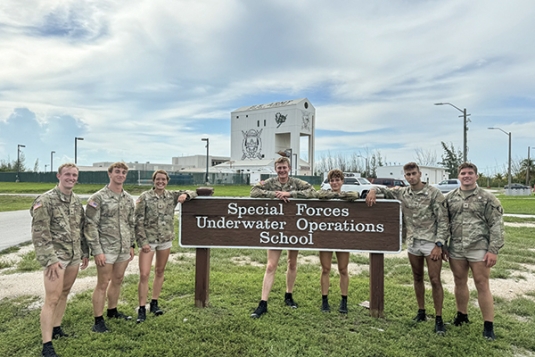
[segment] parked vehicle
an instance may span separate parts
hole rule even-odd
[[[438,184],[433,184],[432,186],[436,187],[443,193],[447,193],[455,189],[460,187],[461,183],[459,179],[446,179],[448,180],[444,180]]]
[[[344,183],[341,188],[341,191],[350,191],[359,192],[360,198],[365,198],[370,189],[371,188],[376,186],[385,188],[386,186],[378,184],[373,184],[365,178],[359,177],[347,177],[344,179]],[[321,189],[327,190],[331,188],[328,179],[325,179],[321,185]]]
[[[404,179],[384,178],[375,178],[370,181],[374,184],[376,184],[383,185],[389,187],[394,187],[398,186],[401,187],[410,186],[410,184]]]
[[[530,187],[523,184],[516,183],[512,183],[511,185],[511,189],[530,189]],[[509,189],[509,185],[505,185],[504,188],[505,189]]]

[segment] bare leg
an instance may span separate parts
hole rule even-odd
[[[417,302],[419,309],[425,309],[425,288],[423,279],[424,273],[424,262],[425,260],[423,256],[418,256],[408,253],[409,260],[411,265],[413,276],[413,284]]]
[[[469,264],[467,260],[451,259],[449,260],[451,269],[454,276],[455,287],[454,291],[455,295],[457,311],[458,311],[464,314],[468,314],[467,313],[469,298],[469,291],[467,283],[468,279]]]
[[[293,291],[297,273],[297,264],[298,250],[288,250],[287,266],[286,283],[286,292],[288,293],[292,293]]]
[[[319,254],[320,261],[322,270],[321,273],[320,284],[321,282],[321,295],[328,295],[330,282],[329,283],[330,278],[330,274],[332,261],[332,252],[326,251],[320,251]]]
[[[54,311],[53,322],[53,326],[60,326],[66,309],[67,298],[78,274],[79,268],[79,264],[66,267],[63,280],[63,289],[59,300],[55,310]]]
[[[160,295],[162,288],[164,280],[164,276],[165,268],[169,257],[170,251],[170,247],[169,249],[161,250],[156,251],[156,256],[155,275],[153,285],[152,299],[158,299]]]
[[[112,264],[106,264],[103,266],[97,266],[97,284],[93,293],[92,298],[93,308],[93,312],[95,317],[102,316],[105,304],[106,299],[106,295],[109,283],[111,279],[113,266]]]
[[[430,256],[425,257],[427,263],[428,269],[428,273],[430,280],[432,288],[432,292],[435,311],[435,316],[442,316],[442,312],[443,304],[444,294],[441,282],[441,277],[442,259],[432,260]]]
[[[281,250],[267,250],[267,262],[266,269],[263,282],[261,300],[267,301],[273,284],[275,275],[280,257],[282,252]]]
[[[493,322],[494,318],[494,306],[492,294],[490,290],[489,280],[490,274],[490,268],[486,266],[486,262],[469,262],[470,268],[471,268],[475,285],[478,292],[478,302],[483,316],[483,320],[486,321]]]
[[[350,256],[350,252],[336,252],[337,261],[339,274],[340,274],[340,285],[341,295],[346,296],[348,295],[349,278],[348,271],[348,267]]]
[[[112,309],[117,307],[120,291],[121,285],[124,277],[124,273],[128,265],[129,261],[128,260],[123,262],[114,263],[111,277],[111,281],[109,285],[108,292],[108,309]]]
[[[138,292],[139,306],[145,306],[147,298],[148,292],[149,280],[152,263],[153,257],[155,252],[151,250],[150,252],[146,253],[140,249],[139,256],[139,270],[140,278],[138,286]]]
[[[54,313],[58,305],[62,291],[65,272],[65,269],[57,269],[58,277],[53,280],[49,279],[46,275],[46,270],[43,272],[45,293],[45,299],[40,316],[40,321],[42,337],[42,343],[50,342],[52,338],[53,325],[54,319]]]

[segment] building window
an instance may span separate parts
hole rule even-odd
[[[266,125],[266,120],[264,118],[264,128]]]
[[[260,125],[260,121],[258,119],[257,123],[257,127],[261,126]]]

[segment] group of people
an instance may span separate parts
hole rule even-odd
[[[32,205],[30,212],[32,216],[32,237],[37,259],[44,269],[45,298],[40,317],[41,330],[43,346],[42,355],[46,357],[57,356],[51,340],[68,336],[60,327],[65,310],[67,297],[80,269],[84,269],[88,266],[90,254],[94,257],[97,273],[97,282],[92,298],[94,321],[92,332],[103,333],[109,331],[103,316],[106,303],[108,319],[132,320],[132,317],[117,310],[121,286],[127,266],[134,256],[136,242],[139,248],[139,266],[140,276],[138,288],[139,305],[137,323],[145,322],[149,278],[153,259],[156,254],[155,273],[149,311],[157,316],[163,314],[158,302],[164,278],[164,273],[174,235],[174,210],[176,205],[196,197],[196,193],[192,191],[169,191],[165,189],[170,179],[166,171],[158,169],[152,176],[153,188],[141,194],[136,203],[123,187],[128,171],[127,164],[118,161],[108,168],[109,183],[89,198],[85,211],[79,198],[72,190],[78,179],[79,170],[75,164],[64,164],[59,167],[57,175],[58,185],[53,189],[39,196]]]
[[[132,320],[132,317],[117,310],[121,286],[127,266],[134,257],[135,244],[139,247],[138,324],[147,319],[146,308],[152,262],[156,255],[155,272],[149,311],[157,316],[163,314],[158,303],[174,233],[174,209],[178,202],[183,203],[197,196],[194,191],[167,191],[169,176],[164,170],[158,170],[152,175],[153,188],[141,194],[136,201],[122,188],[129,170],[124,162],[115,162],[108,169],[109,183],[89,198],[85,211],[79,198],[73,191],[79,175],[78,166],[70,163],[61,165],[57,172],[58,186],[35,199],[30,211],[32,218],[32,237],[37,259],[44,269],[45,299],[40,318],[43,347],[42,355],[46,357],[56,356],[51,340],[68,336],[61,328],[67,297],[80,269],[86,269],[92,254],[97,270],[97,282],[92,298],[94,321],[92,331],[101,333],[109,331],[103,316],[106,303],[108,319]],[[444,335],[446,331],[442,317],[443,299],[444,295],[440,277],[443,260],[448,261],[454,276],[457,313],[454,320],[456,327],[469,322],[468,315],[469,290],[467,285],[469,269],[472,273],[484,322],[483,337],[494,341],[493,321],[494,317],[493,299],[489,286],[490,268],[496,264],[498,252],[504,243],[503,210],[498,200],[491,194],[477,186],[477,167],[471,163],[464,163],[458,168],[461,187],[444,196],[439,190],[421,181],[421,172],[416,162],[404,165],[404,174],[411,186],[399,188],[374,187],[365,197],[368,207],[376,203],[376,193],[401,201],[408,254],[413,274],[418,311],[414,321],[426,321],[424,275],[424,267],[426,263],[431,284],[435,311],[435,333]],[[252,187],[250,196],[277,199],[287,202],[293,198],[339,199],[353,201],[359,198],[359,193],[340,191],[344,181],[343,171],[335,169],[327,173],[331,189],[317,191],[307,182],[290,176],[291,166],[288,157],[280,157],[274,162],[277,176],[261,182]],[[282,249],[268,249],[260,303],[250,316],[257,319],[268,312],[268,298],[273,285]],[[343,314],[348,314],[349,252],[336,252],[340,283],[341,298],[338,311]],[[298,250],[288,250],[286,282],[285,304],[294,309],[298,307],[292,295],[296,278]],[[328,297],[332,252],[320,251],[322,312],[330,312]]]
[[[494,304],[489,285],[490,269],[496,264],[499,250],[504,244],[503,209],[495,196],[477,185],[478,174],[476,165],[469,163],[460,164],[457,175],[462,185],[445,196],[438,189],[421,181],[421,172],[417,163],[411,162],[404,166],[404,175],[411,186],[387,188],[377,186],[371,189],[366,197],[366,205],[371,206],[376,203],[376,196],[378,192],[386,198],[400,200],[403,216],[403,230],[413,277],[413,282],[418,308],[414,321],[419,322],[426,321],[424,271],[426,263],[431,286],[435,312],[435,332],[443,336],[446,332],[442,314],[444,294],[441,282],[442,261],[448,261],[453,274],[455,286],[454,292],[457,311],[453,323],[456,327],[468,322],[468,304],[469,300],[468,275],[471,270],[477,292],[479,305],[484,319],[483,338],[494,341]],[[290,161],[282,156],[274,163],[277,176],[255,185],[251,190],[251,197],[262,197],[279,199],[287,202],[291,198],[309,198],[354,200],[359,198],[357,192],[341,192],[345,174],[339,170],[332,170],[327,174],[331,189],[317,191],[305,181],[290,177]],[[268,299],[273,283],[281,251],[269,249],[267,253],[267,264],[263,282],[261,301],[250,317],[257,319],[268,311]],[[341,300],[338,311],[347,314],[348,274],[349,252],[336,252],[340,281]],[[330,312],[328,297],[332,252],[320,252],[322,311]],[[285,304],[292,308],[298,308],[292,294],[296,278],[298,250],[289,250],[286,283]]]

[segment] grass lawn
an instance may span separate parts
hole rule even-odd
[[[188,254],[168,264],[160,305],[167,312],[158,318],[149,315],[147,321],[138,325],[134,322],[114,321],[106,322],[112,333],[101,335],[89,332],[93,323],[90,291],[79,294],[69,302],[63,324],[64,330],[76,336],[53,342],[59,356],[437,356],[528,356],[535,353],[535,340],[532,333],[535,329],[535,287],[528,297],[522,296],[509,301],[495,297],[496,318],[495,322],[496,342],[487,342],[481,337],[482,321],[480,311],[476,306],[474,291],[469,309],[471,324],[459,327],[447,324],[447,335],[443,337],[436,336],[433,331],[432,302],[430,291],[425,292],[429,316],[428,322],[417,324],[411,320],[417,308],[413,290],[411,270],[406,258],[385,258],[385,318],[377,319],[369,317],[368,310],[357,305],[369,298],[369,273],[365,271],[351,278],[349,296],[349,313],[346,317],[335,311],[340,298],[337,276],[331,276],[331,313],[320,312],[321,297],[319,287],[320,266],[300,263],[294,295],[300,307],[294,310],[285,307],[283,302],[285,259],[281,259],[279,270],[270,298],[268,314],[257,320],[248,317],[259,301],[264,268],[248,264],[241,266],[234,263],[232,258],[238,256],[243,260],[266,264],[265,250],[243,249],[211,249],[210,305],[202,310],[194,306],[194,286],[195,272],[194,259]],[[37,298],[28,296],[0,301],[0,356],[38,356],[40,349],[39,309],[30,308]],[[535,242],[532,238],[532,229],[506,227],[507,240],[497,265],[493,270],[498,276],[509,277],[512,272],[531,273],[525,264],[535,265],[535,257],[527,249],[535,249]],[[137,302],[137,275],[125,277],[119,309],[135,317]],[[456,310],[453,295],[446,291],[444,303],[444,317],[446,322],[451,321]],[[352,263],[368,265],[368,257],[352,256]],[[173,253],[194,253],[194,249],[180,249],[174,241]],[[90,268],[83,276],[96,274],[94,268]],[[307,251],[303,255],[317,255]]]

